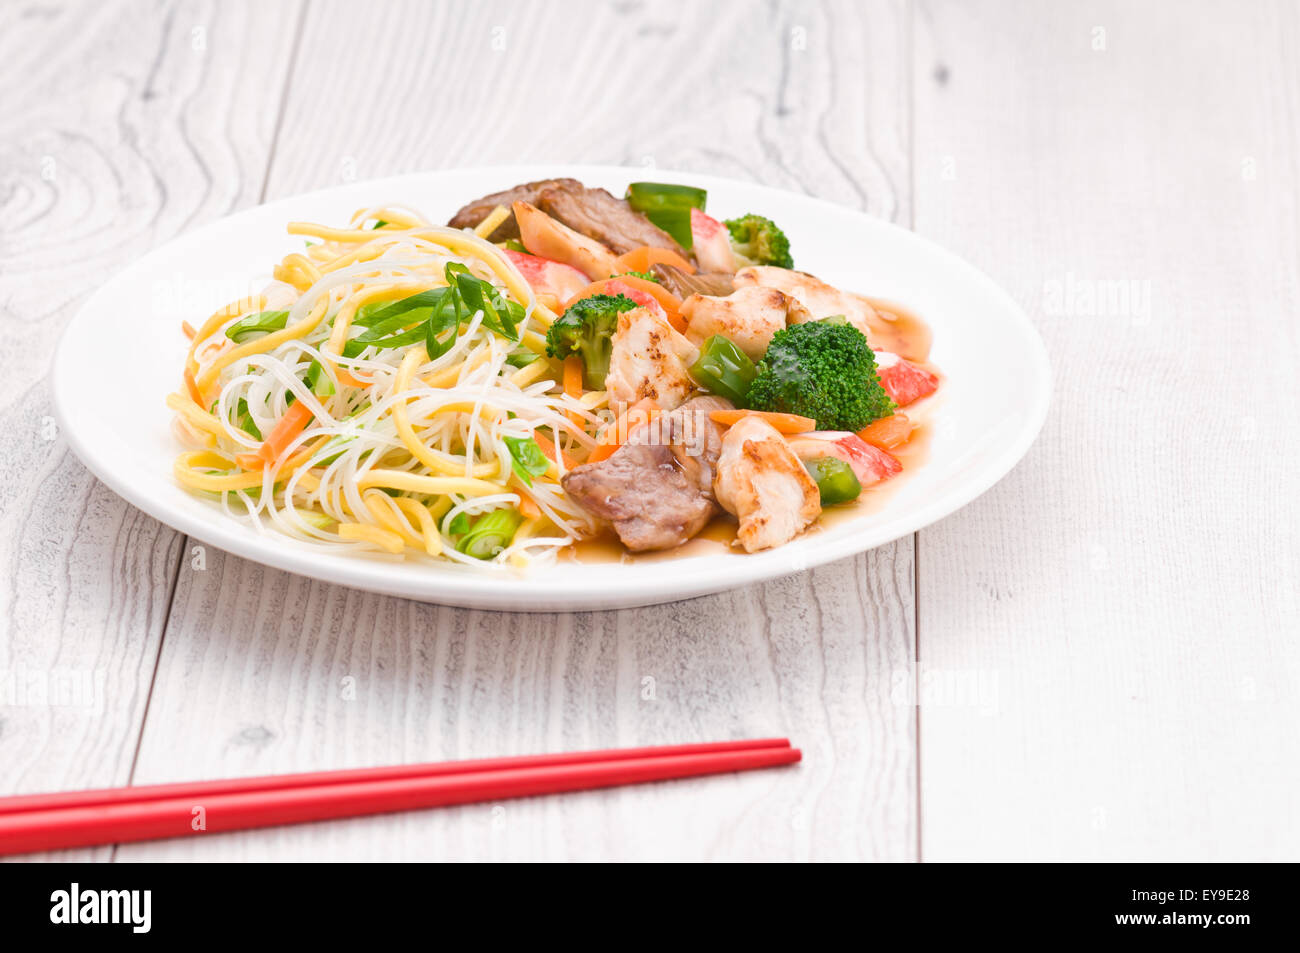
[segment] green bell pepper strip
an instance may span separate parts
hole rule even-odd
[[[688,252],[693,246],[690,213],[692,208],[705,209],[707,198],[707,191],[696,187],[664,183],[636,182],[628,186],[626,200],[633,209],[643,213],[651,222],[670,235]]]
[[[757,375],[757,370],[751,359],[730,340],[722,335],[713,335],[704,342],[698,359],[689,369],[690,376],[702,387],[713,393],[726,398],[739,406],[743,404],[751,384]]]
[[[861,485],[852,468],[848,463],[834,456],[826,456],[804,462],[805,467],[818,486],[821,504],[827,506],[852,501],[861,494]]]
[[[698,208],[703,212],[707,201],[707,191],[696,187],[666,183],[644,182],[634,182],[627,187],[626,199],[631,207],[638,211],[647,212],[654,209],[673,208]]]

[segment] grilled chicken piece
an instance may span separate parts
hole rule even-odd
[[[731,407],[726,400],[701,396],[627,435],[627,443],[607,460],[578,466],[561,480],[566,492],[593,515],[611,522],[624,545],[633,552],[673,548],[691,539],[718,511],[711,488],[722,445],[721,429],[708,418],[709,411]]]
[[[673,266],[664,264],[654,264],[650,271],[659,278],[661,283],[680,298],[685,298],[694,294],[717,296],[730,295],[735,289],[735,276],[728,272],[689,274]]]
[[[514,201],[522,201],[536,205],[541,194],[550,189],[585,188],[577,180],[569,178],[559,178],[526,183],[478,199],[462,207],[447,223],[450,228],[475,228],[499,205],[512,209]],[[487,237],[496,242],[519,237],[518,225],[513,214],[506,219]]]
[[[862,296],[840,290],[807,273],[771,266],[753,266],[742,269],[735,275],[736,288],[756,286],[774,288],[794,297],[806,308],[808,315],[791,323],[824,318],[833,315],[842,315],[871,340],[873,328],[881,329],[887,326],[887,320],[879,315],[869,302]]]
[[[686,369],[698,359],[698,349],[654,312],[642,307],[620,313],[617,328],[613,336],[610,369],[605,382],[611,408],[620,413],[628,405],[646,398],[654,400],[662,410],[671,410],[681,405],[695,386]]]
[[[770,424],[749,415],[730,427],[724,439],[714,486],[716,498],[723,508],[737,517],[739,522],[738,540],[748,553],[781,546],[799,534],[821,514],[820,495],[817,485],[783,437]]]
[[[574,267],[593,281],[610,276],[618,270],[614,255],[604,246],[561,223],[527,202],[517,200],[512,206],[523,244],[534,255],[560,262]]]
[[[698,346],[713,334],[722,334],[731,340],[756,363],[762,359],[774,334],[789,324],[809,320],[809,313],[798,300],[774,288],[748,285],[724,298],[696,294],[685,300],[680,313],[688,321],[687,338]]]
[[[604,189],[590,189],[576,183],[577,188],[570,185],[558,186],[542,191],[534,204],[565,225],[621,254],[646,245],[666,248],[686,257],[690,257],[669,234],[660,229],[641,213],[636,211],[624,200],[616,198]]]

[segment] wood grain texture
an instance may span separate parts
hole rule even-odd
[[[917,230],[967,256],[1011,291],[1032,315],[1049,345],[1056,373],[1055,404],[1040,441],[1021,466],[988,495],[919,537],[919,679],[935,692],[920,714],[923,858],[928,859],[1294,860],[1300,849],[1294,802],[1300,775],[1300,656],[1296,640],[1298,552],[1291,502],[1300,491],[1297,360],[1297,16],[1289,4],[1036,4],[922,3],[917,20],[915,201]]]
[[[60,329],[84,297],[113,272],[156,244],[202,221],[258,201],[278,105],[264,88],[280,89],[284,73],[274,32],[292,29],[295,9],[286,5],[253,21],[244,7],[207,4],[7,4],[0,39],[0,318],[0,429],[5,453],[0,454],[0,754],[0,792],[13,793],[126,783],[129,778],[180,553],[181,538],[100,486],[71,455],[55,428],[45,376]],[[61,857],[107,857],[105,850],[61,853]]]
[[[793,770],[119,848],[117,859],[907,859],[916,856],[914,710],[893,691],[913,678],[912,546],[910,539],[858,558],[733,593],[647,609],[571,615],[504,614],[440,608],[310,582],[208,550],[204,570],[182,568],[139,755],[137,782],[784,733],[806,749],[806,762]],[[822,7],[668,4],[428,5],[311,4],[270,176],[269,198],[374,176],[448,166],[547,160],[641,163],[734,175],[803,190],[905,221],[908,212],[906,9],[895,3]],[[382,49],[385,70],[339,70]],[[573,43],[575,21],[600,44]]]

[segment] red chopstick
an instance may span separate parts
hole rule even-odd
[[[372,781],[540,766],[668,756],[791,746],[784,737],[623,749],[604,749],[537,755],[507,757],[250,777],[15,796],[0,799],[0,815],[25,811],[166,798],[208,797],[218,794],[363,781]]]
[[[755,741],[612,750],[269,777],[23,797],[0,802],[0,855],[209,833],[578,790],[775,766],[800,761],[801,753],[782,738]],[[199,817],[204,826],[194,830]]]

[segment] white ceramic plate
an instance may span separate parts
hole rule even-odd
[[[128,501],[183,533],[244,557],[316,579],[433,602],[492,609],[578,610],[643,605],[697,596],[775,577],[852,555],[905,536],[948,515],[987,490],[1023,457],[1043,423],[1050,396],[1050,371],[1043,345],[1024,312],[987,277],[951,253],[891,224],[808,197],[700,174],[611,167],[523,166],[418,174],[345,186],[266,204],[198,229],[145,256],[96,292],[67,327],[52,368],[55,406],[64,435],[93,473]],[[178,387],[186,345],[179,323],[199,321],[228,301],[264,287],[273,263],[302,244],[283,230],[290,219],[342,224],[357,208],[387,203],[410,205],[441,222],[468,200],[521,182],[566,174],[621,195],[628,182],[646,178],[699,185],[709,190],[709,211],[720,219],[753,211],[778,221],[790,237],[797,265],[836,285],[907,305],[934,329],[933,359],[946,377],[931,428],[929,458],[880,506],[764,554],[714,553],[629,564],[562,562],[530,574],[480,573],[416,562],[397,563],[335,553],[260,531],[226,517],[216,505],[188,494],[171,477],[178,451],[164,397]]]

